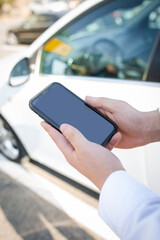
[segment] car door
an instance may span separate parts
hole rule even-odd
[[[14,97],[12,104],[5,105],[5,111],[17,112],[12,119],[18,134],[21,138],[27,150],[31,157],[74,179],[75,180],[88,186],[93,187],[87,180],[69,166],[56,146],[41,128],[39,122],[40,118],[30,111],[28,107],[28,101],[32,97],[45,86],[53,81],[57,81],[64,85],[80,97],[84,99],[86,95],[107,97],[124,100],[136,108],[142,111],[149,111],[157,108],[160,101],[160,92],[159,83],[146,83],[146,73],[150,56],[160,28],[158,23],[154,29],[154,34],[151,33],[153,29],[149,23],[149,17],[152,12],[160,6],[159,1],[138,1],[116,0],[110,2],[106,1],[102,1],[72,21],[48,39],[39,51],[36,64],[38,74],[33,76],[23,89]],[[114,150],[115,154],[120,158],[124,166],[128,172],[146,185],[150,186],[150,181],[148,176],[147,153],[147,149],[153,150],[153,159],[157,160],[160,153],[160,144],[153,144],[148,146],[129,150]],[[153,178],[160,182],[160,177],[157,173],[155,177],[151,172]],[[158,192],[158,187],[152,184],[152,189]],[[160,163],[156,168],[160,169]]]

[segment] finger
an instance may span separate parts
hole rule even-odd
[[[86,96],[85,100],[87,100],[85,101],[91,105],[96,108],[100,108],[106,111],[113,112],[114,112],[114,110],[116,106],[117,101],[113,99],[101,97],[96,97]]]
[[[86,138],[80,133],[80,131],[75,128],[74,127],[67,124],[62,124],[60,127],[60,129],[65,137],[67,138],[69,142],[70,142],[77,152],[81,150],[81,149],[85,149],[86,147],[87,142],[88,142]]]
[[[114,147],[116,147],[121,140],[121,133],[119,132],[117,132],[111,139],[107,145],[106,146],[107,149],[111,151]]]
[[[72,154],[74,150],[72,146],[64,136],[58,131],[53,127],[47,123],[43,121],[41,124],[41,125],[49,135],[66,158],[68,158],[68,156]]]
[[[106,112],[103,108],[96,108],[98,111],[105,115],[106,115],[106,114],[107,110]]]

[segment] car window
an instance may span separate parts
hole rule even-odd
[[[126,0],[117,0],[110,3],[105,2],[100,5],[73,22],[51,38],[44,44],[41,58],[40,71],[42,74],[69,75],[116,78],[121,79],[144,80],[144,74],[148,66],[150,55],[160,28],[160,5],[159,0],[141,0],[128,1]]]

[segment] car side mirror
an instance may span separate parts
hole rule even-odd
[[[15,87],[19,86],[23,84],[29,79],[30,71],[29,62],[28,58],[24,58],[22,59],[16,64],[12,70],[10,75],[8,84],[13,87]]]

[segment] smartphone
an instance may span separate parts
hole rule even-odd
[[[61,124],[66,123],[71,125],[78,129],[87,139],[98,144],[105,146],[106,144],[117,131],[117,125],[110,119],[101,113],[96,109],[80,98],[68,89],[59,83],[54,82],[30,100],[29,105],[32,110],[36,113],[43,119],[59,131]]]

